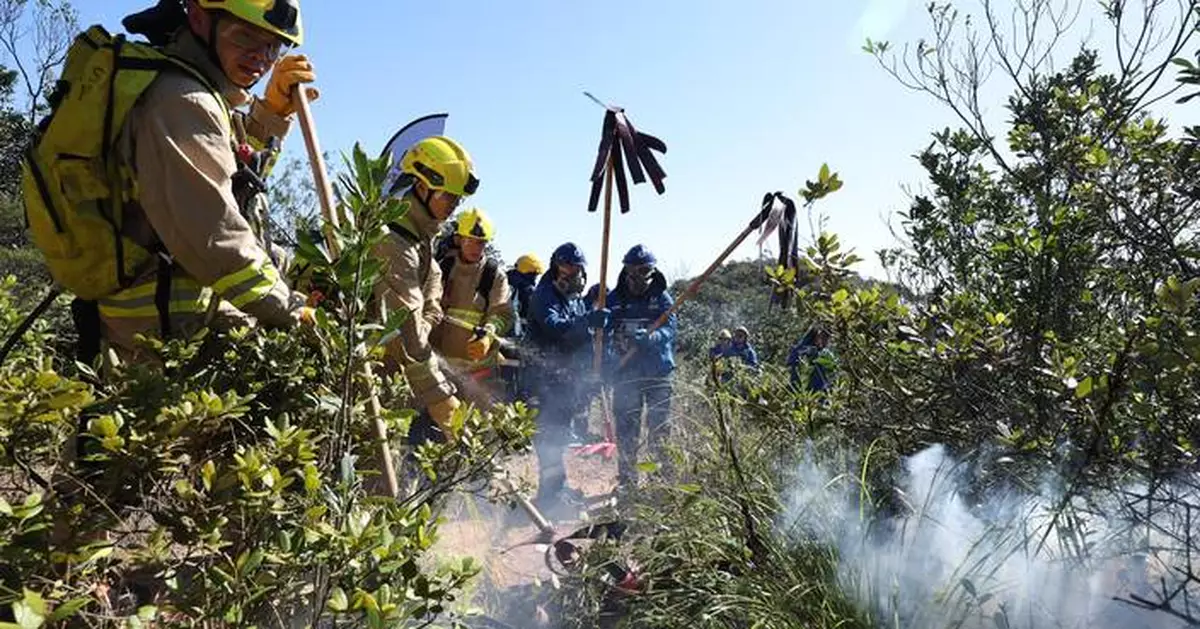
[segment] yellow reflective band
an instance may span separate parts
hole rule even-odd
[[[216,281],[211,287],[223,296],[230,289],[251,279],[260,274],[260,269],[263,265],[263,261],[255,261],[243,268],[227,275]]]
[[[483,319],[483,313],[476,310],[467,309],[451,308],[446,311],[447,315],[459,320],[463,323],[469,325],[477,325],[481,323]]]
[[[240,309],[247,304],[257,301],[270,292],[275,282],[265,278],[236,297],[226,297],[227,301],[236,308]]]
[[[132,300],[128,302],[119,302],[111,303],[103,300],[99,305],[99,310],[102,315],[111,318],[150,318],[160,316],[157,306],[151,301],[148,305],[141,301]],[[194,314],[206,312],[211,296],[211,291],[204,290],[198,297],[192,296],[186,296],[173,298],[169,305],[168,310],[170,314]]]
[[[270,292],[279,279],[278,272],[273,265],[265,261],[261,263],[256,263],[235,273],[228,275],[217,282],[214,286],[226,301],[236,308],[240,308],[261,298]]]
[[[508,330],[511,324],[511,320],[507,317],[497,313],[486,322],[494,327],[493,328],[499,332],[503,332]]]

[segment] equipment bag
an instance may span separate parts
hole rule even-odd
[[[39,124],[34,140],[21,167],[26,218],[33,243],[43,254],[54,282],[83,300],[95,300],[126,288],[156,253],[155,243],[135,242],[126,226],[126,206],[136,201],[137,189],[131,172],[118,164],[114,146],[129,112],[162,71],[184,71],[217,95],[211,83],[191,66],[147,44],[127,41],[123,35],[114,36],[97,24],[76,37],[68,51],[61,77],[50,98],[51,112]]]

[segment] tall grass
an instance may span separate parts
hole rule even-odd
[[[839,436],[829,408],[816,399],[789,397],[779,388],[781,374],[768,372],[761,383],[731,395],[710,395],[697,380],[678,387],[669,460],[615,514],[632,524],[622,543],[597,544],[587,555],[590,570],[561,591],[562,627],[763,627],[874,627],[936,629],[1165,628],[1196,626],[1197,582],[1189,566],[1195,553],[1197,484],[1187,477],[1152,486],[1131,476],[1106,487],[1074,488],[1068,498],[1062,473],[1050,464],[1025,483],[1009,467],[1015,464],[984,449],[955,457],[946,446],[936,445],[904,458],[883,440],[860,450]],[[645,589],[634,596],[619,596],[598,578],[611,560],[638,567]],[[738,455],[740,476],[732,462],[730,445]]]

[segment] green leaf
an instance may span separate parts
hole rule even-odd
[[[349,606],[348,598],[344,590],[339,587],[334,587],[331,593],[330,598],[327,604],[330,610],[336,612],[343,612],[347,610]]]
[[[14,619],[21,629],[37,629],[45,623],[46,605],[44,599],[36,592],[25,589],[23,599],[12,603]]]
[[[195,492],[189,481],[185,479],[177,479],[173,486],[176,494],[183,498],[187,498],[193,495]]]
[[[216,474],[215,465],[213,461],[209,460],[201,467],[201,481],[207,492],[212,490],[212,484]]]
[[[85,596],[67,601],[56,606],[54,610],[47,619],[47,622],[52,623],[63,620],[72,616],[91,603],[93,599]]]
[[[640,463],[636,466],[638,471],[647,474],[655,472],[659,469],[660,465],[652,461],[645,461]]]
[[[108,544],[103,544],[90,554],[82,563],[92,562],[111,556],[115,550],[115,546]]]
[[[819,171],[818,180],[820,184],[827,184],[829,180],[831,172],[829,167],[827,163],[823,163]]]
[[[244,574],[250,574],[257,570],[264,558],[265,554],[261,548],[257,548],[252,552],[250,553],[244,565],[240,571]]]
[[[304,486],[306,491],[310,494],[316,492],[320,487],[321,481],[319,471],[316,466],[310,463],[305,466],[303,471],[304,477]]]
[[[393,311],[389,312],[386,324],[377,341],[375,346],[385,345],[399,335],[399,330],[411,316],[411,311],[406,308],[401,307]]]
[[[1093,379],[1091,376],[1087,377],[1076,386],[1075,391],[1075,398],[1080,399],[1087,397],[1092,392],[1094,384]]]
[[[83,406],[91,401],[91,396],[89,392],[85,390],[78,390],[61,394],[50,399],[47,404],[51,409],[58,410]]]

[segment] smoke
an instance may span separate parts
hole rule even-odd
[[[793,535],[838,549],[840,587],[857,603],[874,614],[880,626],[927,629],[954,628],[1025,629],[1062,628],[1168,628],[1193,626],[1168,611],[1143,609],[1115,599],[1139,596],[1157,603],[1177,591],[1170,608],[1184,615],[1200,615],[1200,609],[1188,610],[1198,591],[1175,566],[1187,566],[1196,525],[1191,520],[1196,491],[1159,487],[1153,492],[1135,483],[1121,490],[1063,501],[1062,478],[1050,473],[1036,490],[1000,492],[970,501],[965,494],[972,469],[951,459],[940,444],[906,459],[896,489],[897,513],[879,511],[854,477],[832,473],[817,460],[811,443],[786,500],[786,529]],[[1151,493],[1156,500],[1133,499]]]

